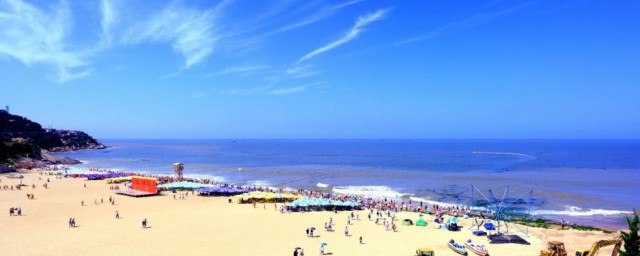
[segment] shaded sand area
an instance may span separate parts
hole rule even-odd
[[[457,255],[445,245],[450,238],[462,242],[470,238],[475,242],[487,245],[491,255],[538,255],[548,240],[559,240],[565,242],[569,255],[573,255],[577,249],[589,248],[596,240],[612,238],[614,234],[568,230],[561,231],[529,228],[531,237],[527,238],[531,245],[496,245],[488,244],[486,237],[473,237],[468,229],[471,220],[462,220],[463,230],[456,233],[434,228],[431,216],[426,216],[428,227],[404,226],[397,220],[398,232],[388,231],[382,226],[367,220],[367,210],[354,212],[360,216],[360,221],[352,221],[352,225],[347,225],[347,217],[350,212],[312,212],[283,214],[275,210],[273,204],[258,204],[257,209],[248,204],[227,203],[228,198],[199,197],[190,193],[185,200],[174,199],[172,192],[163,196],[136,198],[116,195],[104,181],[85,181],[81,179],[60,179],[50,176],[27,173],[23,182],[30,185],[19,191],[0,191],[0,226],[2,230],[0,237],[0,255],[247,255],[292,255],[295,247],[302,247],[306,255],[318,255],[321,241],[328,243],[325,252],[335,255],[413,255],[417,247],[432,247],[438,256]],[[397,214],[397,219],[418,219],[418,213],[401,212]],[[23,216],[9,216],[9,207],[21,207]],[[19,181],[0,176],[0,185],[15,185]],[[323,226],[333,217],[335,232],[326,232]],[[316,227],[315,238],[306,237],[305,229],[312,226]],[[77,228],[68,228],[68,218],[76,218]],[[148,228],[142,228],[141,221],[148,218]],[[42,187],[48,177],[50,181],[48,190]],[[35,200],[26,199],[28,193],[35,195]],[[108,200],[111,195],[116,200],[112,206]],[[344,232],[346,225],[351,236],[345,237]],[[604,255],[611,249],[605,248],[600,254]],[[114,218],[117,210],[120,214],[120,219]],[[358,244],[361,235],[365,244]],[[36,189],[31,189],[31,184],[36,184]]]

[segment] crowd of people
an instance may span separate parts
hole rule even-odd
[[[349,201],[360,202],[365,208],[381,210],[387,210],[395,212],[406,211],[425,213],[445,213],[456,216],[470,214],[470,208],[465,206],[446,204],[427,204],[423,202],[417,202],[400,198],[368,197],[359,196],[304,189],[277,188],[261,186],[242,186],[225,183],[221,183],[209,178],[194,178],[184,177],[179,180],[175,176],[159,175],[153,175],[141,173],[94,168],[89,168],[88,171],[112,174],[118,174],[124,176],[134,176],[153,177],[157,179],[159,185],[173,182],[184,181],[206,184],[215,184],[224,187],[230,187],[245,188],[252,191],[279,193],[290,193],[308,197],[325,198],[344,202]],[[47,170],[57,171],[62,170],[70,170],[65,166],[49,166]],[[280,210],[284,213],[293,210],[283,205]],[[113,190],[120,189],[119,185],[113,185],[109,187]],[[180,198],[186,198],[186,195]]]

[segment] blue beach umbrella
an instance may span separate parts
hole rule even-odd
[[[329,245],[325,242],[322,242],[321,244],[321,248],[322,247]]]

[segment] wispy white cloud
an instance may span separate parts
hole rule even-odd
[[[250,95],[254,94],[263,93],[269,89],[274,87],[274,85],[263,85],[265,86],[260,86],[247,88],[235,89],[226,90],[222,90],[218,92],[219,94],[234,95],[242,96],[245,95]]]
[[[206,10],[200,10],[174,4],[168,6],[161,11],[153,15],[147,20],[131,28],[126,34],[124,38],[124,42],[136,44],[147,41],[158,42],[169,42],[175,52],[181,55],[185,58],[184,68],[187,69],[194,65],[202,62],[213,53],[215,45],[219,38],[216,29],[218,11],[228,4],[228,1],[224,1],[212,9]]]
[[[102,43],[101,47],[107,47],[111,45],[112,41],[112,29],[116,22],[116,18],[117,14],[116,12],[118,3],[116,2],[119,0],[102,0],[100,6],[102,17],[100,25],[102,30],[101,35],[101,43]]]
[[[314,70],[308,65],[303,65],[305,66],[296,66],[285,70],[285,74],[292,78],[301,78],[313,76],[322,73],[322,71]]]
[[[310,84],[309,84],[291,87],[277,88],[270,91],[269,90],[269,94],[278,95],[282,95],[298,93],[302,92],[308,89],[313,87],[317,87],[325,84],[325,82],[318,82]]]
[[[528,2],[512,7],[494,12],[475,15],[462,20],[445,25],[430,31],[422,35],[417,36],[395,43],[396,46],[401,45],[418,42],[421,41],[437,37],[447,33],[453,32],[479,26],[502,16],[524,9],[533,5],[537,2],[532,0],[532,2]]]
[[[243,96],[260,94],[267,95],[283,95],[299,93],[313,88],[319,88],[326,84],[326,82],[317,82],[296,86],[282,86],[278,87],[278,86],[274,84],[262,85],[258,86],[229,89],[220,90],[212,89],[205,91],[199,91],[192,94],[191,97],[196,98],[200,98],[206,96],[210,92],[216,92],[219,94],[239,96]]]
[[[279,70],[273,75],[263,78],[262,81],[266,82],[275,83],[290,80],[306,78],[315,76],[324,72],[319,70],[313,69],[311,65],[296,65],[294,66]]]
[[[71,26],[71,14],[69,6],[64,2],[51,6],[49,13],[21,0],[7,0],[0,3],[0,54],[12,57],[28,66],[42,64],[52,67],[56,74],[55,80],[60,83],[84,77],[90,74],[91,70],[87,68],[89,52],[71,48],[65,42],[65,38],[69,33]]]
[[[301,62],[312,58],[318,55],[335,48],[357,38],[362,32],[366,25],[379,20],[385,17],[390,10],[388,9],[380,9],[373,13],[370,13],[359,17],[356,21],[354,25],[343,37],[315,50],[308,53],[300,58],[297,62]]]
[[[280,33],[300,28],[318,22],[331,16],[338,12],[341,9],[349,6],[364,1],[362,0],[357,0],[353,1],[350,1],[335,5],[326,6],[322,8],[316,12],[303,19],[291,24],[286,25],[278,29],[266,34],[267,35],[271,35]]]
[[[243,66],[231,66],[219,71],[212,74],[210,74],[214,76],[227,75],[249,75],[257,73],[255,72],[263,71],[269,68],[269,66],[263,65],[247,65]]]

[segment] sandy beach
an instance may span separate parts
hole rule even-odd
[[[588,249],[593,242],[602,239],[609,239],[617,235],[598,232],[529,228],[530,237],[526,238],[530,245],[505,244],[500,245],[488,244],[486,237],[473,237],[468,229],[471,223],[470,219],[461,220],[462,230],[456,233],[434,228],[432,216],[426,215],[427,227],[403,226],[397,221],[398,232],[389,231],[367,219],[368,210],[355,211],[361,221],[352,221],[352,225],[347,225],[348,212],[329,212],[281,213],[275,209],[273,204],[258,204],[257,209],[249,204],[229,203],[227,197],[202,197],[189,193],[185,200],[175,199],[170,192],[158,197],[134,198],[115,194],[104,181],[90,181],[69,178],[61,179],[32,172],[25,174],[24,183],[30,185],[20,190],[0,190],[0,209],[5,212],[0,217],[3,234],[0,238],[0,255],[231,255],[292,255],[295,247],[302,247],[306,255],[319,255],[320,242],[328,243],[325,252],[335,255],[413,255],[417,247],[432,247],[438,255],[457,255],[447,247],[446,242],[451,239],[462,242],[471,239],[478,243],[486,245],[491,255],[537,255],[550,239],[564,241],[569,255],[573,255],[577,249]],[[399,212],[396,219],[418,219],[418,213]],[[336,231],[328,232],[322,227],[332,217]],[[21,207],[23,216],[9,216],[10,207]],[[2,176],[0,185],[15,185],[19,181]],[[314,238],[307,237],[305,230],[312,226],[317,228]],[[77,228],[68,227],[68,218],[76,218]],[[142,228],[141,220],[148,219],[148,228]],[[48,190],[41,186],[50,178]],[[344,229],[348,226],[350,236],[344,236]],[[35,200],[27,199],[27,194],[34,194]],[[115,205],[108,202],[109,197],[115,198]],[[601,253],[610,253],[611,248],[604,248]],[[117,210],[121,219],[114,218]],[[358,243],[361,235],[364,244]]]

